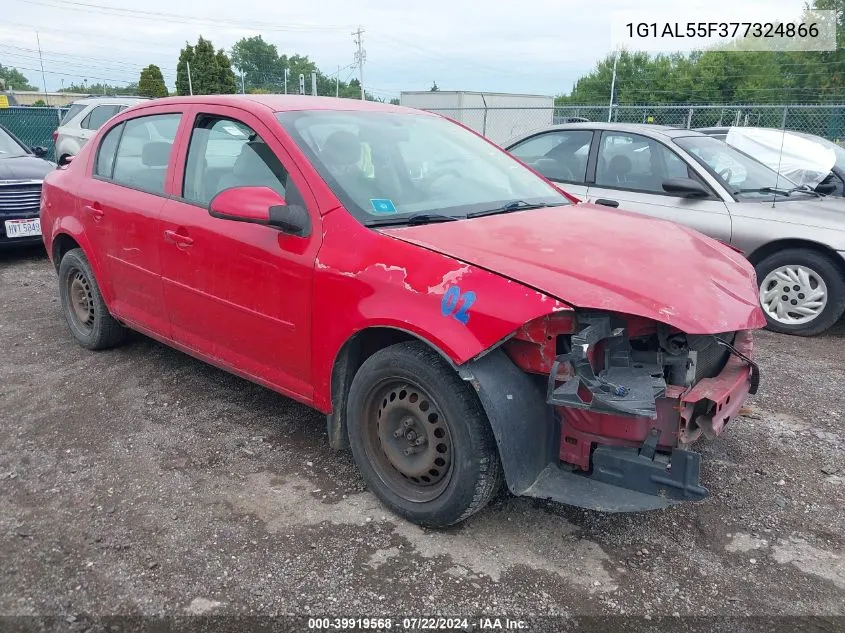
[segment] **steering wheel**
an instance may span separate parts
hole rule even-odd
[[[425,177],[426,188],[430,189],[437,180],[450,175],[461,179],[461,173],[457,169],[451,168],[442,168],[431,172]]]
[[[726,168],[719,172],[719,176],[727,183],[730,183],[730,180],[732,176],[732,172],[730,168]]]

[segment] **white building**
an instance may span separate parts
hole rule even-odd
[[[400,93],[400,105],[434,112],[458,121],[482,134],[494,142],[501,144],[514,137],[529,131],[552,124],[554,109],[554,100],[553,96],[462,91],[413,91]]]

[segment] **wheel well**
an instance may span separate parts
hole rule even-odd
[[[64,233],[57,235],[53,242],[53,263],[57,270],[63,256],[69,251],[75,248],[80,248],[79,244],[71,237],[68,235]]]
[[[374,327],[359,331],[345,343],[336,357],[331,373],[331,395],[332,411],[327,417],[327,427],[330,445],[336,449],[348,448],[348,440],[345,415],[346,397],[354,375],[363,362],[379,350],[404,341],[421,340],[428,345],[431,343],[403,330],[386,327]],[[434,348],[437,352],[442,354],[441,350]]]
[[[829,258],[845,277],[845,260],[838,256],[836,252],[828,247],[818,243],[806,240],[794,239],[788,239],[769,243],[757,249],[748,256],[749,261],[756,267],[764,259],[780,251],[788,249],[803,249],[812,251]]]

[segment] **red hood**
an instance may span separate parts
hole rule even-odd
[[[475,219],[382,230],[385,234],[484,268],[520,282],[577,307],[618,312],[651,318],[692,334],[716,333],[764,327],[765,321],[759,306],[753,267],[739,254],[698,232],[676,224],[590,204],[581,204],[481,217]]]

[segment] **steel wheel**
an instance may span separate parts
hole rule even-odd
[[[801,325],[814,320],[823,312],[828,302],[828,289],[822,277],[815,271],[807,266],[795,265],[786,265],[774,269],[765,277],[760,285],[760,303],[765,313],[773,320],[786,325]]]
[[[383,482],[409,501],[423,503],[437,498],[448,485],[452,474],[452,437],[448,422],[436,402],[425,390],[410,382],[387,379],[374,386],[367,398],[364,412],[366,427],[363,439],[365,451],[376,472]]]
[[[95,306],[93,294],[90,282],[82,271],[78,269],[74,269],[68,277],[68,295],[72,310],[72,314],[80,327],[90,331],[93,327],[95,316]]]

